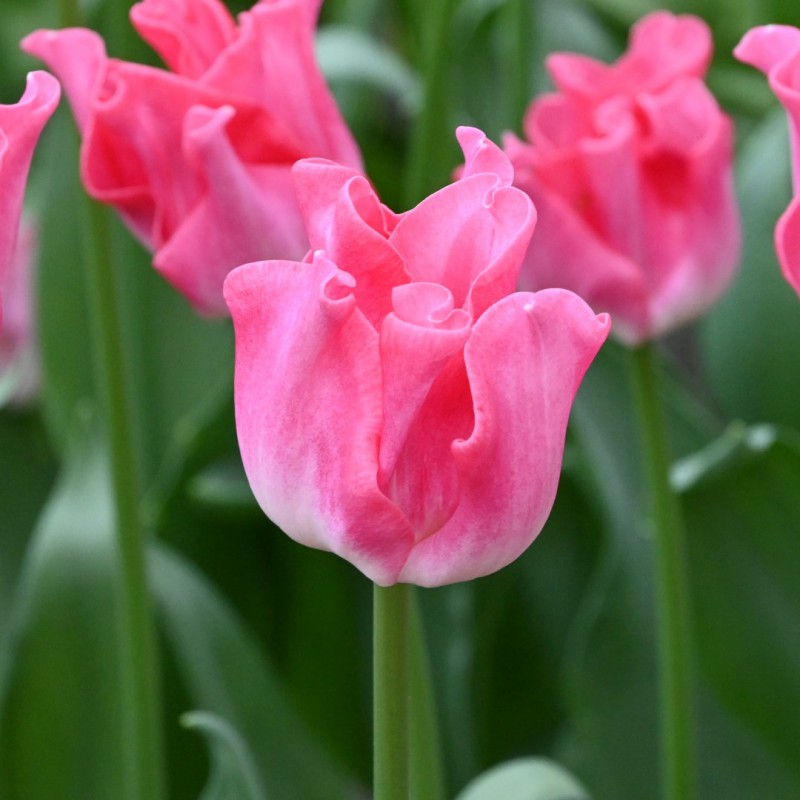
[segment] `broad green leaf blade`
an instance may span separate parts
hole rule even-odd
[[[342,775],[305,729],[288,701],[283,687],[254,640],[224,600],[200,573],[176,554],[159,547],[152,552],[151,574],[158,607],[167,641],[183,677],[193,704],[224,719],[238,731],[258,766],[260,778],[271,800],[335,800],[351,797],[353,789],[349,780]]]
[[[796,711],[800,706],[800,572],[800,451],[797,434],[776,432],[765,447],[763,436],[739,437],[739,447],[731,453],[727,470],[711,469],[684,494],[684,502],[691,525],[690,552],[696,593],[695,606],[700,661],[713,691],[727,709],[757,733],[793,774],[794,789],[782,795],[787,798],[800,794],[800,761],[797,757],[800,738],[800,719]]]
[[[181,722],[186,728],[196,730],[205,735],[211,750],[211,768],[208,783],[198,800],[267,800],[267,796],[262,788],[252,756],[246,744],[236,730],[228,723],[216,715],[200,711],[193,711],[182,716]]]
[[[588,460],[608,522],[606,548],[573,634],[571,651],[567,661],[567,689],[571,720],[558,759],[579,776],[596,800],[651,796],[659,770],[652,541],[642,520],[644,499],[635,423],[623,362],[612,347],[593,365],[581,390],[573,415],[575,433]],[[797,784],[753,719],[720,707],[720,694],[699,679],[712,677],[708,668],[698,678],[699,770],[701,796],[745,800],[758,796],[789,800],[797,795]],[[738,612],[730,613],[736,602],[750,600],[731,582],[725,586],[716,575],[719,561],[738,560],[738,540],[727,537],[727,522],[715,523],[715,535],[726,540],[709,550],[707,526],[690,505],[687,519],[696,616],[711,602],[715,611],[706,616],[708,627],[719,625],[724,629],[735,623]],[[714,439],[707,424],[692,402],[667,382],[665,395],[675,455],[684,455]],[[718,648],[718,635],[703,631],[698,635],[699,661],[723,659],[736,672],[741,644],[730,642],[724,650]],[[728,449],[726,445],[712,444],[712,452],[691,460],[707,462],[689,482],[700,485],[699,472],[728,474],[715,452]],[[761,447],[763,435],[745,436]],[[718,503],[728,502],[721,491]]]
[[[513,761],[497,766],[475,779],[459,794],[457,800],[590,800],[590,796],[577,780],[559,765],[547,759],[539,758],[527,758]]]
[[[15,606],[11,633],[4,644],[0,669],[0,796],[7,800],[54,800],[61,797],[100,800],[124,797],[119,636],[116,608],[116,563],[112,508],[105,461],[95,449],[86,449],[74,455],[44,512],[26,557]]]

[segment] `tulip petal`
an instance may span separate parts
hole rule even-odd
[[[800,30],[791,25],[769,25],[756,27],[748,31],[734,50],[734,55],[738,60],[755,67],[766,74],[770,72],[773,68],[800,50]]]
[[[131,21],[139,34],[161,57],[169,68],[176,73],[191,78],[200,78],[219,55],[234,40],[236,33],[235,22],[226,8],[219,0],[144,0],[133,5],[130,11]]]
[[[526,182],[517,184],[531,196],[538,211],[539,222],[521,268],[519,286],[520,290],[533,292],[556,287],[566,288],[584,298],[590,298],[596,312],[608,312],[612,317],[615,336],[627,343],[638,343],[647,337],[649,317],[645,278],[642,272],[634,262],[608,247],[584,221],[554,193],[542,190],[537,181],[530,176]]]
[[[44,126],[57,106],[60,96],[60,87],[58,81],[46,72],[35,71],[28,74],[26,88],[19,102],[12,104],[0,104],[0,291],[16,248],[26,182],[35,147]]]
[[[316,5],[305,0],[275,0],[260,3],[239,16],[239,36],[218,58],[202,79],[206,84],[243,101],[268,110],[276,118],[286,122],[299,149],[309,155],[321,155],[358,170],[362,169],[360,153],[317,66],[313,44],[313,21],[310,17]]]
[[[298,200],[307,228],[312,249],[323,249],[330,259],[356,279],[355,293],[360,310],[378,330],[381,321],[392,309],[391,291],[393,287],[409,281],[403,260],[386,238],[396,216],[382,205],[366,178],[349,168],[320,159],[306,159],[295,164],[293,171]]]
[[[795,196],[786,210],[779,219],[775,232],[775,242],[780,263],[784,276],[797,293],[800,294],[800,196]]]
[[[657,91],[683,76],[703,77],[711,58],[712,44],[709,30],[703,21],[691,15],[675,16],[667,11],[651,13],[633,26],[628,51],[613,64],[608,65],[588,57],[566,53],[554,53],[546,59],[547,68],[558,90],[575,97],[596,102],[627,91],[634,85],[639,91]]]
[[[508,156],[479,129],[465,126],[456,129],[456,136],[465,157],[465,163],[461,177],[465,178],[475,174],[487,173],[496,175],[500,185],[510,186],[513,182],[514,172]]]
[[[552,506],[559,478],[568,416],[574,395],[586,369],[608,334],[608,315],[596,316],[580,298],[563,290],[550,290],[535,294],[521,293],[502,299],[478,320],[464,352],[475,417],[474,429],[467,439],[453,443],[453,453],[460,479],[461,490],[458,508],[442,529],[416,544],[399,579],[428,587],[478,577],[496,571],[518,557],[540,532]]]
[[[23,51],[42,60],[56,74],[63,85],[71,106],[79,130],[83,132],[87,126],[93,100],[103,79],[107,60],[105,46],[101,37],[92,31],[80,28],[70,28],[59,31],[45,30],[35,31],[23,39],[20,45]]]
[[[234,151],[226,132],[226,127],[236,112],[230,107],[212,109],[199,106],[191,108],[185,118],[183,150],[203,188],[201,199],[155,256],[154,266],[205,315],[218,316],[228,313],[222,295],[222,286],[229,271],[242,263],[287,254],[301,259],[308,247],[299,210],[296,205],[289,167],[278,166],[247,169]]]
[[[513,291],[518,275],[519,263],[529,242],[536,220],[536,213],[529,199],[516,189],[500,185],[496,174],[480,173],[463,178],[431,195],[404,215],[388,240],[405,261],[407,271],[414,281],[440,283],[452,292],[456,306],[465,308],[475,319],[495,301]]]
[[[246,265],[230,273],[224,289],[236,330],[236,420],[242,458],[254,494],[265,511],[293,540],[336,553],[352,562],[373,581],[384,585],[394,583],[413,543],[413,534],[402,512],[377,488],[378,450],[383,417],[378,333],[357,310],[352,291],[353,279],[319,253],[312,263],[270,262]]]
[[[384,318],[380,342],[383,382],[384,424],[380,444],[380,486],[407,516],[418,541],[438,529],[449,519],[458,501],[459,484],[450,445],[454,439],[468,435],[474,422],[462,356],[463,347],[470,335],[471,319],[465,311],[453,308],[453,297],[446,288],[437,284],[415,283],[398,287],[393,294],[395,312]]]

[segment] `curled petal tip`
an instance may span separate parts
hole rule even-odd
[[[747,32],[733,51],[734,56],[740,61],[750,65],[766,73],[790,56],[800,50],[800,30],[791,26],[771,24],[754,28]]]

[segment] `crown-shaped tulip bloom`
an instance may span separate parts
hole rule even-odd
[[[669,331],[698,315],[716,300],[729,283],[740,254],[740,232],[732,178],[732,126],[702,81],[711,56],[711,37],[707,25],[693,16],[677,16],[661,11],[645,17],[633,28],[629,50],[611,66],[577,54],[554,54],[546,61],[557,91],[534,101],[524,117],[526,143],[509,135],[504,146],[516,169],[516,185],[531,194],[539,213],[539,221],[521,277],[520,288],[566,287],[580,294],[597,311],[611,312],[614,336],[628,344],[636,344]]]
[[[360,154],[317,67],[312,42],[320,0],[262,0],[235,22],[220,0],[144,0],[131,8],[131,19],[139,34],[160,54],[170,71],[108,58],[101,38],[90,30],[39,31],[23,40],[23,49],[43,59],[62,80],[82,136],[81,173],[86,190],[95,198],[112,205],[154,255],[154,265],[202,314],[226,314],[221,288],[228,270],[246,261],[264,258],[302,258],[309,247],[292,187],[291,166],[299,157],[322,156],[360,169]]]
[[[477,130],[461,128],[458,134],[467,162],[460,179],[399,216],[380,203],[367,179],[350,169],[322,160],[301,161],[294,167],[298,196],[313,250],[305,262],[269,261],[241,266],[226,278],[225,293],[236,331],[235,404],[240,449],[252,490],[265,512],[294,540],[340,554],[380,585],[404,582],[433,586],[491,574],[520,555],[540,532],[552,507],[560,471],[568,414],[581,378],[608,333],[607,315],[596,316],[580,298],[564,290],[512,294],[536,217],[528,196],[511,186],[513,172],[506,156]]]
[[[766,25],[750,30],[735,49],[734,54],[738,59],[759,69],[768,76],[770,86],[787,111],[792,142],[792,167],[795,195],[789,206],[779,219],[775,232],[775,243],[778,256],[785,278],[800,295],[800,196],[797,189],[800,184],[800,99],[800,29],[783,25]]]
[[[16,277],[11,275],[18,252],[17,245],[25,188],[34,150],[44,126],[57,106],[60,96],[60,87],[56,79],[44,72],[36,71],[29,73],[25,92],[18,103],[0,106],[0,322],[2,322],[2,296],[7,290],[6,283]]]

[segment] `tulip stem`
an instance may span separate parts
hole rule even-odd
[[[118,301],[119,295],[106,209],[90,200],[88,212],[86,274],[96,380],[110,453],[120,575],[119,608],[121,629],[122,711],[123,739],[126,763],[125,800],[161,800],[165,795],[161,741],[160,710],[156,660],[156,641],[147,582],[144,528],[141,515],[141,486],[135,446],[132,411]]]
[[[416,592],[412,590],[411,607],[411,627],[410,722],[410,797],[414,800],[445,800],[445,794],[442,755],[434,688],[424,632],[422,616]]]
[[[387,587],[374,586],[374,667],[373,671],[374,717],[374,800],[409,800],[409,748],[410,652],[409,632],[410,612],[410,587],[402,583]]]
[[[658,383],[653,346],[647,343],[633,350],[633,377],[649,486],[652,518],[656,540],[656,589],[657,599],[663,800],[691,800],[695,795],[694,723],[689,593],[685,551],[685,528],[680,500],[669,483],[669,459],[664,418],[658,395]]]

